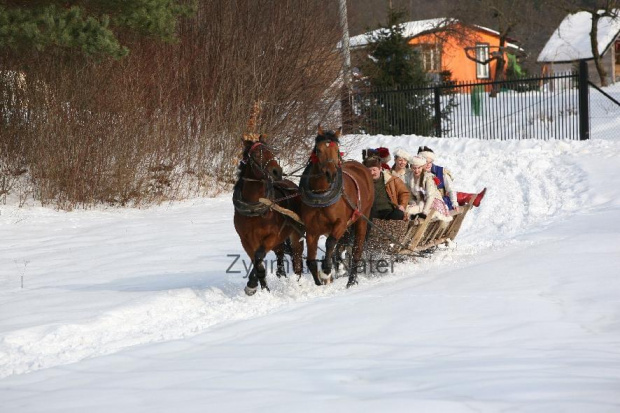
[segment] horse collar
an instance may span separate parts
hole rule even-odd
[[[233,203],[236,211],[243,216],[250,216],[252,217],[265,215],[269,211],[269,206],[258,201],[254,202],[249,202],[244,200],[242,194],[242,188],[239,184],[234,190],[233,195]],[[266,180],[266,188],[264,198],[270,199],[274,199],[274,188],[273,184],[270,180]]]
[[[244,201],[242,193],[242,185],[239,184],[235,186],[233,194],[233,203],[236,211],[243,216],[263,216],[268,212],[269,206],[258,201],[252,202]],[[265,182],[265,191],[264,198],[270,199],[274,199],[274,188],[273,181],[270,176],[261,169],[259,172],[268,178],[266,179],[256,179],[256,181]],[[247,153],[246,168],[248,167],[254,169],[256,162],[251,157],[252,151],[264,144],[261,142],[256,142],[251,147]],[[247,179],[242,176],[238,179],[242,180]]]
[[[327,190],[323,192],[317,193],[310,187],[310,180],[312,164],[309,164],[304,171],[301,177],[299,186],[302,202],[307,205],[313,207],[326,207],[332,205],[338,201],[342,195],[343,183],[343,175],[341,167],[337,169],[336,179],[332,182]]]

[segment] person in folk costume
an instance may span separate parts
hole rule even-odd
[[[444,202],[448,205],[449,209],[459,210],[459,206],[465,205],[474,197],[473,205],[478,208],[486,192],[486,188],[477,194],[458,192],[454,189],[452,174],[448,169],[434,164],[435,158],[435,154],[432,149],[426,146],[418,148],[418,155],[425,157],[427,161],[426,169],[435,175],[438,180],[437,186],[443,196]]]
[[[372,176],[375,190],[375,197],[371,213],[371,218],[376,218],[390,220],[407,220],[409,216],[404,213],[409,202],[410,192],[403,181],[393,176],[387,171],[381,170],[381,159],[375,156],[370,156],[365,159],[363,163],[369,170]]]
[[[410,172],[409,165],[409,160],[412,156],[402,148],[399,148],[394,151],[394,164],[391,169],[391,176],[398,177],[405,182],[405,175]]]
[[[410,190],[412,195],[410,203],[405,212],[413,219],[417,217],[425,219],[432,209],[438,212],[435,217],[441,221],[448,222],[452,220],[447,206],[443,200],[435,182],[435,176],[430,172],[426,170],[427,159],[422,156],[416,155],[410,159],[412,173],[406,175],[406,183]]]

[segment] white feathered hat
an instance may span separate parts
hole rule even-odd
[[[420,154],[417,155],[412,157],[410,162],[412,166],[417,167],[421,167],[426,165],[427,163],[427,159],[423,156]]]
[[[394,152],[394,157],[397,158],[401,158],[405,159],[408,163],[411,163],[412,155],[408,152],[402,148],[397,148]]]

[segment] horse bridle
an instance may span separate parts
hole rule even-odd
[[[324,141],[320,141],[315,144],[309,163],[301,177],[299,187],[300,189],[302,202],[307,205],[313,207],[327,207],[337,202],[341,198],[343,187],[343,173],[341,165],[341,156],[338,148],[338,160],[331,159],[321,162],[318,161],[317,145]],[[336,177],[327,190],[319,192],[315,191],[310,188],[310,178],[318,175],[309,173],[313,163],[317,163],[321,168],[328,163],[332,163],[336,164],[337,170]],[[325,139],[331,143],[336,144],[338,143]]]
[[[313,152],[314,157],[318,163],[319,168],[324,168],[327,164],[331,163],[336,164],[336,168],[340,168],[342,163],[342,159],[338,144],[338,143],[328,139],[318,141],[315,145]],[[328,146],[334,145],[338,146],[338,151],[337,149],[338,156],[337,160],[332,159],[328,159],[324,161],[318,161],[318,144],[323,142],[328,142]]]
[[[250,181],[263,181],[265,180],[273,182],[273,177],[266,170],[268,163],[272,160],[278,160],[275,156],[267,161],[266,163],[262,164],[256,161],[252,155],[252,153],[258,148],[260,148],[260,158],[263,163],[263,147],[269,148],[268,146],[261,142],[255,142],[249,150],[247,154],[247,158],[241,161],[248,164],[249,164],[256,176],[257,176],[261,179],[243,178],[242,179]]]
[[[266,164],[262,165],[253,158],[252,153],[259,147],[261,151],[260,156],[262,162],[263,155],[262,151],[265,144],[261,142],[255,142],[247,153],[247,157],[240,162],[250,167],[254,173],[260,179],[255,179],[241,176],[239,179],[244,181],[259,182],[264,182],[265,186],[265,198],[270,199],[274,199],[274,181],[270,174],[266,170]],[[233,194],[233,202],[235,209],[240,215],[252,217],[265,215],[269,210],[269,206],[258,201],[254,202],[244,201],[242,193],[242,186],[236,185]],[[267,163],[271,161],[270,159]]]

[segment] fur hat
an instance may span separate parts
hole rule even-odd
[[[378,147],[376,150],[382,162],[385,163],[389,162],[392,159],[388,148],[382,147]]]
[[[432,162],[436,161],[435,160],[435,155],[432,149],[426,146],[422,147],[419,147],[418,151],[418,155],[426,158]]]
[[[421,167],[426,165],[427,163],[427,159],[423,156],[419,154],[417,155],[412,157],[410,162],[413,167]]]
[[[383,147],[380,147],[376,148],[370,148],[366,149],[368,156],[375,156],[381,159],[382,163],[386,163],[390,161],[391,160],[391,156],[388,148]]]
[[[397,148],[394,152],[394,156],[396,160],[396,158],[401,158],[405,159],[408,163],[412,163],[411,162],[412,155],[405,150],[401,148]]]
[[[364,166],[368,168],[374,167],[381,168],[381,160],[379,157],[375,156],[371,156],[366,158],[363,162]]]

